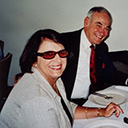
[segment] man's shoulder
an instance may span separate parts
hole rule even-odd
[[[65,32],[60,34],[63,36],[63,37],[65,41],[66,42],[70,42],[71,45],[73,43],[74,44],[79,42],[80,41],[80,37],[82,29],[78,29],[80,30],[76,30],[71,32]]]
[[[70,36],[79,35],[81,33],[82,29],[78,29],[80,30],[69,31],[71,32],[66,32],[60,33],[64,36]]]

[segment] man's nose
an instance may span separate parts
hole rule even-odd
[[[100,28],[99,30],[101,35],[103,35],[101,36],[105,35],[105,28]]]

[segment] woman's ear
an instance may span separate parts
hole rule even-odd
[[[90,22],[90,18],[88,17],[87,16],[84,20],[84,27],[87,27],[88,26]]]
[[[37,68],[37,63],[34,63],[32,66],[36,68]]]

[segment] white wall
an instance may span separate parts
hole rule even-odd
[[[9,85],[13,85],[14,77],[15,74],[20,72],[19,63],[19,58],[24,47],[26,43],[26,42],[33,33],[39,29],[50,28],[54,29],[60,32],[75,30],[83,27],[83,21],[86,14],[89,9],[94,6],[103,6],[107,8],[111,13],[113,17],[113,24],[112,28],[113,28],[111,32],[110,37],[106,42],[107,42],[110,49],[110,51],[121,50],[128,50],[127,40],[128,26],[128,0],[0,0],[0,39],[4,41],[5,43],[4,51],[5,53],[10,52],[13,54],[13,57],[10,70],[9,79]]]

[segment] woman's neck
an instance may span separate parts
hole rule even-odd
[[[60,93],[56,85],[56,83],[57,79],[47,79],[47,80],[55,92],[60,96]]]

